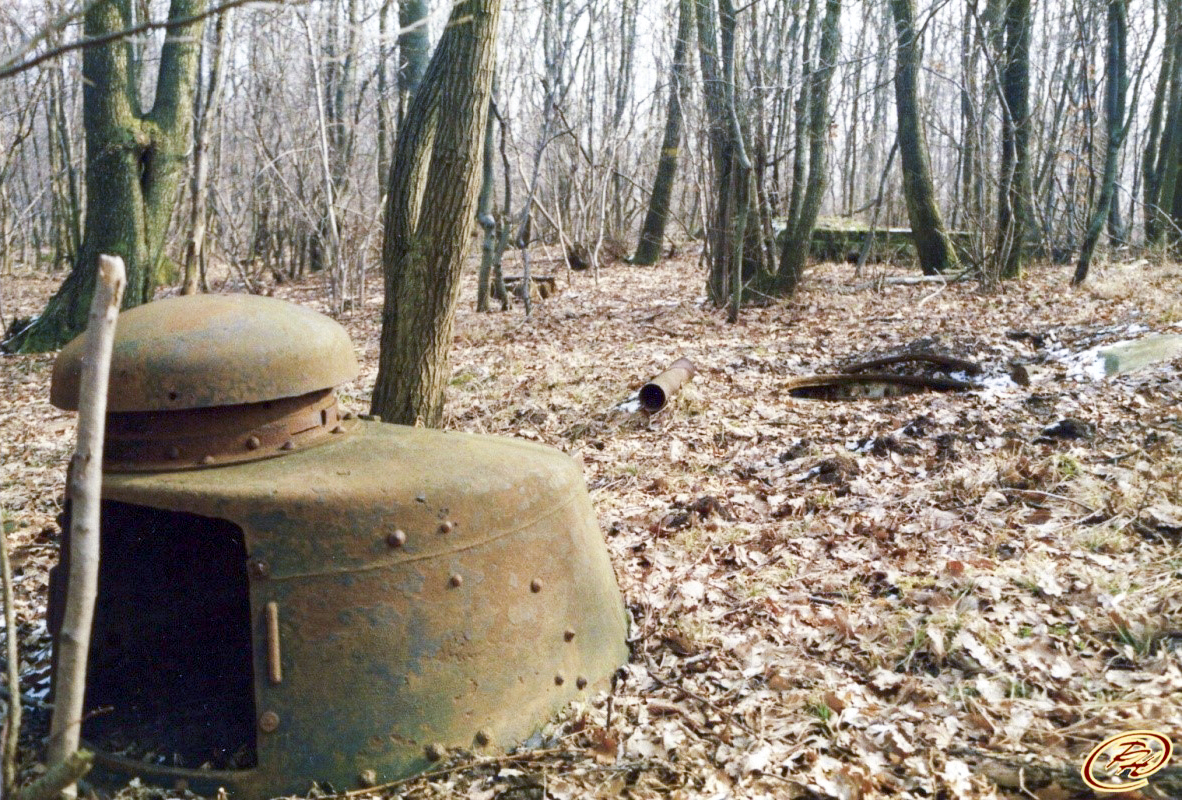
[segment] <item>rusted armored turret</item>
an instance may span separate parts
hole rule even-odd
[[[348,337],[337,322],[280,300],[249,296],[197,296],[160,301],[126,312],[119,319],[112,367],[103,493],[102,557],[86,708],[94,712],[82,729],[104,774],[213,792],[220,786],[244,800],[307,792],[313,781],[340,790],[391,780],[425,769],[449,747],[507,747],[520,742],[570,699],[602,687],[625,656],[625,614],[578,466],[556,450],[509,439],[432,431],[359,420],[338,410],[334,387],[352,378],[358,369]],[[55,365],[50,399],[60,408],[77,408],[80,341],[65,347]],[[51,627],[57,631],[69,544],[51,578]]]

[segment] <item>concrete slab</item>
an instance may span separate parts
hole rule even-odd
[[[1157,334],[1133,341],[1120,343],[1108,348],[1101,349],[1098,354],[1103,361],[1105,375],[1110,376],[1132,372],[1158,362],[1169,360],[1182,356],[1182,335],[1174,334]]]

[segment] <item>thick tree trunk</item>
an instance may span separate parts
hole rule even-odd
[[[919,261],[924,274],[936,274],[957,266],[957,257],[947,236],[943,220],[936,202],[925,132],[922,126],[919,111],[918,81],[921,68],[921,54],[915,22],[914,0],[890,0],[897,36],[897,52],[895,86],[899,146],[905,201]]]
[[[807,88],[809,115],[808,120],[798,120],[797,124],[807,126],[809,148],[807,183],[797,216],[789,221],[790,227],[785,233],[775,285],[778,294],[792,294],[799,284],[808,256],[813,232],[828,179],[828,168],[826,147],[830,117],[829,110],[829,93],[832,75],[835,69],[840,42],[841,0],[827,0],[816,67],[810,75]]]
[[[461,267],[475,220],[474,212],[481,179],[482,148],[489,107],[500,0],[463,0],[453,7],[450,19],[401,127],[390,176],[383,248],[385,292],[378,374],[372,402],[373,412],[387,421],[436,427],[443,421],[443,390],[448,378],[448,362]]]
[[[1001,278],[1013,278],[1020,274],[1024,258],[1024,245],[1027,233],[1031,228],[1032,215],[1030,210],[1031,184],[1029,150],[1030,127],[1029,90],[1031,19],[1030,0],[1009,0],[1004,17],[1005,55],[1002,78],[1002,94],[1004,98],[998,217],[998,259]]]
[[[165,236],[191,142],[192,100],[196,79],[203,22],[198,21],[170,29],[160,56],[155,102],[146,114],[138,107],[139,87],[133,80],[139,69],[126,42],[117,40],[86,48],[83,53],[83,113],[87,150],[86,173],[87,196],[84,240],[71,273],[37,319],[3,344],[11,352],[40,352],[56,349],[84,330],[95,285],[97,257],[101,253],[121,256],[126,266],[127,286],[122,305],[125,309],[150,301],[159,282]],[[99,0],[85,15],[84,36],[99,37],[125,29],[130,23],[129,4],[120,0]],[[206,0],[171,0],[169,19],[185,19],[200,14]]]
[[[1125,109],[1128,85],[1126,44],[1127,40],[1127,0],[1107,0],[1107,36],[1105,109],[1106,113],[1107,143],[1100,195],[1086,231],[1077,267],[1072,280],[1072,285],[1080,285],[1087,277],[1091,259],[1113,205],[1119,162],[1119,156],[1126,132]]]
[[[641,265],[653,265],[659,260],[670,210],[670,202],[678,163],[684,103],[690,89],[686,74],[688,44],[693,34],[694,15],[693,0],[679,0],[679,20],[669,90],[669,104],[660,157],[647,212],[633,263]]]

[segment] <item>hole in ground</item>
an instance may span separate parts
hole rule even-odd
[[[796,398],[835,401],[848,401],[866,399],[881,399],[927,391],[961,391],[972,388],[970,384],[949,378],[879,374],[853,375],[840,374],[805,376],[791,380],[786,387],[788,395]]]

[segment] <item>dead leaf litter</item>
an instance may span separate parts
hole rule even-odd
[[[706,304],[696,259],[686,256],[654,268],[615,267],[558,278],[558,293],[535,305],[534,314],[473,312],[474,279],[467,274],[456,324],[446,428],[527,438],[560,448],[581,462],[632,620],[629,659],[610,693],[571,707],[518,753],[491,759],[457,751],[436,772],[368,793],[404,797],[918,798],[1085,797],[1076,771],[1086,753],[1107,735],[1148,726],[1182,742],[1182,424],[1178,358],[1112,378],[1095,369],[1099,349],[1149,333],[1182,333],[1177,265],[1111,265],[1081,292],[1067,289],[1067,273],[1046,266],[990,295],[969,284],[898,286],[848,293],[852,267],[823,264],[793,300],[746,310],[736,326]],[[2,359],[0,499],[14,555],[24,691],[36,703],[48,686],[48,641],[44,620],[47,573],[61,542],[56,523],[75,423],[47,402],[52,355]],[[967,382],[968,391],[856,394],[829,400],[792,396],[793,381],[869,360],[878,372]],[[340,317],[357,344],[364,371],[342,394],[346,409],[365,413],[376,372],[381,297],[371,297],[363,308]],[[644,382],[684,355],[698,373],[653,417],[619,408]],[[58,280],[19,272],[2,280],[14,313],[36,313]],[[273,288],[277,295],[323,309],[324,288],[317,280]],[[1171,767],[1147,790],[1182,796],[1182,777]],[[26,766],[36,761],[41,743],[30,733],[21,752]],[[910,352],[939,357],[895,359]]]

